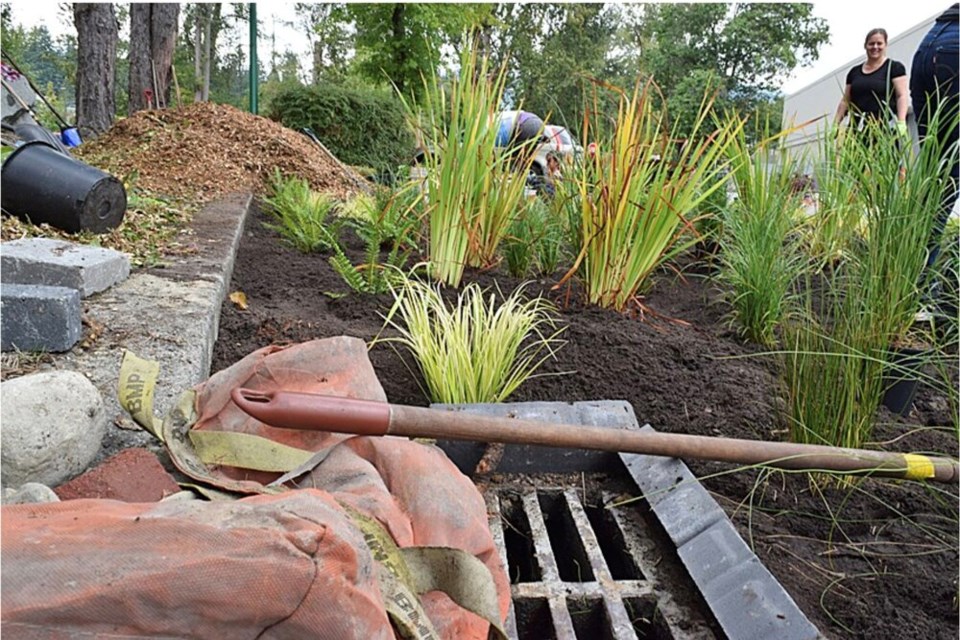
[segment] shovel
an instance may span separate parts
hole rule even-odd
[[[814,472],[829,471],[852,475],[869,475],[957,484],[960,474],[957,461],[929,456],[780,442],[770,442],[569,425],[523,419],[503,418],[314,394],[284,391],[263,392],[236,387],[230,395],[238,407],[256,419],[274,427],[303,430],[319,430],[371,436],[393,435],[409,437],[554,446],[708,460],[747,465],[764,465],[783,469]]]

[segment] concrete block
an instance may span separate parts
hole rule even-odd
[[[709,585],[712,581],[735,567],[756,557],[734,528],[729,520],[724,518],[694,537],[678,549],[678,553],[691,576],[702,589]]]
[[[4,283],[14,283],[66,287],[78,290],[83,297],[102,291],[126,279],[130,273],[130,263],[127,255],[114,250],[48,238],[27,238],[4,242],[0,246],[0,277]]]
[[[82,333],[80,293],[75,289],[63,287],[13,284],[3,284],[0,288],[0,349],[7,351],[12,350],[58,352],[68,351],[80,338]]]
[[[678,548],[682,546],[718,521],[728,521],[724,512],[691,472],[682,460],[660,456],[623,453],[620,457],[666,531]],[[640,431],[654,431],[650,425],[645,425]]]

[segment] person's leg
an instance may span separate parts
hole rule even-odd
[[[927,260],[920,284],[927,287],[927,300],[935,305],[939,286],[934,276],[929,284],[924,283],[932,277],[931,270],[939,255],[943,231],[957,199],[958,169],[956,141],[957,137],[956,119],[958,100],[958,31],[956,23],[936,23],[924,38],[913,59],[910,83],[912,103],[921,143],[925,140],[933,118],[937,116],[939,127],[937,134],[944,154],[950,154],[942,159],[950,163],[950,181],[944,185],[939,209],[936,213],[927,247]]]

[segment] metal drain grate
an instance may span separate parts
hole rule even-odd
[[[576,489],[544,489],[499,486],[485,493],[491,530],[512,583],[513,607],[507,621],[507,632],[514,640],[579,639],[603,640],[640,639],[716,639],[703,614],[663,589],[664,582],[658,579],[676,554],[655,541],[636,503],[613,508],[585,505]],[[615,496],[604,492],[602,504],[612,504]]]

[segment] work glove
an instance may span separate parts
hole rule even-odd
[[[905,121],[897,121],[896,128],[897,133],[899,137],[904,138],[908,138],[908,131],[907,126]]]

